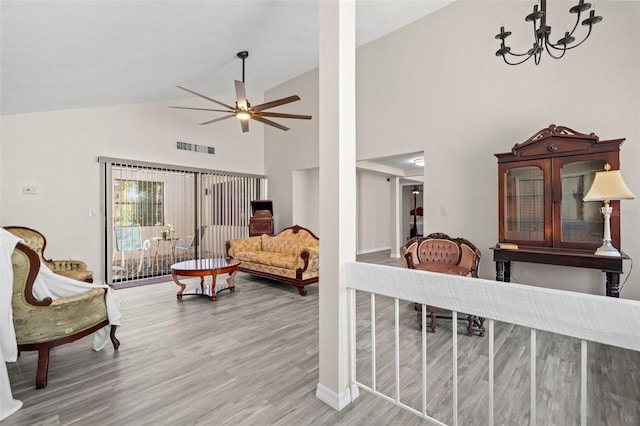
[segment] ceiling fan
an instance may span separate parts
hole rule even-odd
[[[227,108],[227,110],[190,107],[170,106],[170,108],[197,110],[220,112],[226,112],[230,114],[218,118],[200,123],[200,125],[205,125],[224,120],[233,117],[237,117],[240,121],[241,127],[243,132],[249,132],[249,118],[285,131],[290,129],[267,118],[280,118],[311,119],[311,115],[305,115],[271,112],[265,110],[296,101],[301,99],[299,96],[295,95],[268,102],[252,107],[246,98],[244,78],[244,63],[248,55],[248,51],[241,51],[236,54],[242,61],[242,81],[235,80],[236,100],[235,108],[226,104],[191,90],[181,86],[176,86],[183,90]]]

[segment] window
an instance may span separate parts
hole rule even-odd
[[[116,225],[123,226],[149,226],[164,225],[164,182],[133,180],[114,179],[114,188],[113,192],[114,200],[114,220]]]

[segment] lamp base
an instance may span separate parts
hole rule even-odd
[[[600,256],[619,257],[621,256],[620,252],[614,247],[612,246],[611,241],[607,240],[605,240],[602,245],[598,248],[594,254]]]

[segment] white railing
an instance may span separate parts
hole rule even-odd
[[[427,384],[426,304],[452,310],[453,334],[452,345],[452,393],[453,425],[458,425],[458,393],[457,312],[474,315],[486,319],[488,346],[488,424],[493,425],[494,401],[494,326],[496,321],[530,328],[530,372],[531,378],[530,425],[536,424],[536,329],[581,339],[580,421],[582,425],[587,425],[587,340],[640,352],[640,302],[489,280],[456,276],[362,263],[350,262],[347,266],[347,282],[350,298],[350,357],[351,385],[372,393],[436,424],[445,424],[427,414]],[[422,303],[422,359],[421,364],[422,410],[417,410],[402,402],[400,393],[399,300]],[[376,295],[394,298],[395,334],[395,393],[393,397],[378,391],[376,380],[376,330],[375,315]],[[356,376],[356,291],[370,292],[371,304],[370,320],[371,336],[371,386],[361,383]]]

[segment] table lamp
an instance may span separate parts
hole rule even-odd
[[[583,199],[584,202],[597,201],[604,201],[604,205],[600,210],[604,217],[604,229],[603,244],[595,252],[596,255],[617,257],[621,256],[619,252],[611,243],[610,218],[613,210],[609,203],[611,200],[634,199],[635,195],[630,191],[623,180],[619,170],[612,170],[608,162],[604,167],[604,171],[596,172],[594,180],[589,190]]]

